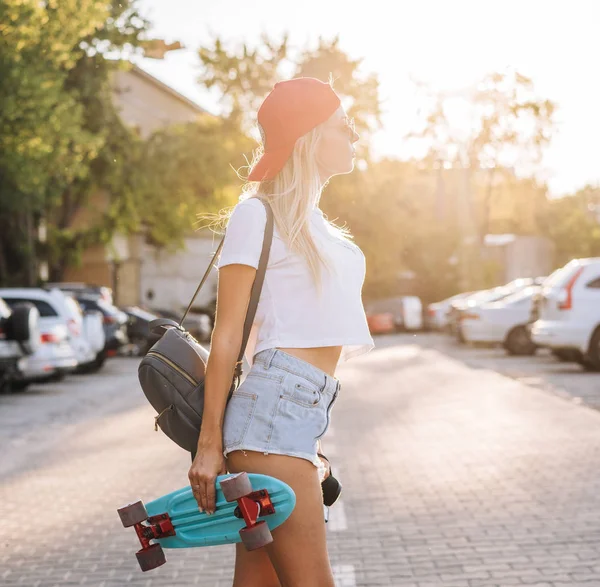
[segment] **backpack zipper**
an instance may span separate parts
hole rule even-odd
[[[169,366],[185,378],[188,382],[194,386],[198,386],[198,382],[194,380],[191,376],[171,360],[159,353],[155,351],[149,351],[145,356],[151,356],[155,357]]]
[[[154,419],[155,419],[155,423],[154,428],[157,433],[159,426],[159,418],[167,411],[168,411],[172,410],[174,406],[171,404],[161,411]]]

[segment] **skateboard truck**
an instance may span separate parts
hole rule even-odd
[[[270,497],[267,491],[263,489],[251,493],[246,496],[241,497],[238,501],[238,505],[234,511],[234,515],[240,519],[244,519],[247,527],[255,525],[258,517],[273,514],[275,513],[275,508],[271,501]]]
[[[136,523],[134,527],[143,549],[149,548],[151,539],[164,538],[170,536],[174,536],[176,533],[169,515],[166,513],[152,516],[147,519],[148,525],[144,525],[143,523]]]
[[[149,517],[144,504],[140,501],[117,509],[124,527],[129,527],[133,526],[140,541],[142,547],[136,554],[137,559],[142,571],[150,570],[162,565],[166,560],[161,544],[150,544],[151,540],[177,535],[169,515],[166,513],[156,515]]]
[[[238,505],[234,511],[234,515],[239,518],[243,518],[246,526],[239,531],[241,540],[248,551],[254,550],[265,546],[273,541],[268,525],[264,520],[258,521],[258,517],[275,514],[275,508],[266,489],[254,491],[246,472],[240,472],[220,481],[221,490],[227,502],[237,501]]]

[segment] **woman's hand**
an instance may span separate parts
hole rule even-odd
[[[215,446],[206,448],[199,448],[198,452],[193,462],[189,471],[188,476],[193,493],[201,512],[205,510],[209,515],[215,512],[216,481],[216,476],[227,473],[225,459],[221,447]]]

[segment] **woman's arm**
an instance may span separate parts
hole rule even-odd
[[[188,475],[196,499],[200,508],[212,513],[215,507],[215,482],[218,475],[226,472],[223,450],[222,428],[227,396],[231,386],[236,363],[241,347],[245,319],[256,271],[251,265],[231,264],[220,268],[218,278],[216,315],[205,378],[204,397],[204,411],[196,456]]]

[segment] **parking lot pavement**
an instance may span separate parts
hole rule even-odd
[[[454,358],[475,369],[489,369],[527,384],[556,394],[566,399],[595,408],[600,410],[600,373],[587,372],[577,363],[558,361],[547,349],[539,349],[535,355],[530,357],[509,356],[503,348],[487,348],[461,344],[448,335],[435,333],[420,333],[418,334],[402,334],[383,338],[381,344],[399,344],[408,344],[415,343],[425,348],[432,348]]]
[[[344,488],[341,501],[332,508],[328,531],[329,549],[338,587],[370,586],[419,587],[600,586],[600,413],[482,367],[473,366],[426,345],[407,344],[408,339],[387,337],[377,340],[377,350],[341,366],[337,375],[344,383],[323,448]],[[231,586],[233,546],[167,551],[167,565],[143,574],[135,561],[136,540],[132,531],[122,529],[115,508],[140,497],[145,501],[186,484],[189,457],[153,428],[153,413],[136,385],[136,360],[119,359],[108,363],[106,373],[69,381],[69,387],[38,388],[33,395],[0,396],[2,422],[11,424],[15,441],[3,446],[3,457],[13,464],[0,471],[0,499],[3,506],[0,546],[0,585],[50,587],[57,585],[126,586]],[[23,433],[30,411],[36,426],[35,433]]]

